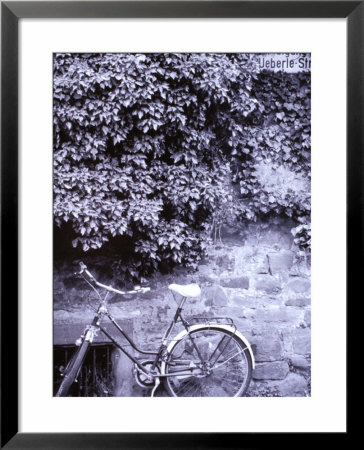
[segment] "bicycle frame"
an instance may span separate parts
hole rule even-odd
[[[251,353],[250,364],[254,365],[254,357],[248,342],[237,330],[231,318],[217,317],[196,317],[187,321],[181,316],[184,305],[188,297],[200,295],[200,288],[196,285],[170,285],[174,298],[176,293],[180,295],[181,299],[177,304],[177,309],[161,340],[158,350],[154,351],[139,348],[127,332],[123,330],[108,310],[106,300],[109,291],[117,293],[121,295],[147,292],[151,289],[147,287],[136,287],[131,291],[122,291],[100,283],[91,275],[84,264],[80,263],[81,269],[79,273],[98,295],[100,302],[91,324],[87,326],[78,341],[81,346],[80,353],[76,352],[77,363],[70,369],[72,374],[69,379],[67,373],[64,380],[75,379],[76,368],[82,366],[84,358],[88,348],[92,343],[99,330],[129,359],[134,363],[134,374],[139,385],[146,387],[153,386],[151,397],[161,382],[160,378],[173,377],[184,379],[191,377],[203,378],[209,376],[213,370],[225,364],[237,355],[247,350]],[[200,351],[199,345],[198,330],[225,330],[214,350],[207,360],[203,357],[204,351]],[[173,349],[179,342],[187,337],[195,352],[194,359],[181,359],[184,350],[176,359],[173,354]],[[118,332],[139,355],[135,357],[125,344],[121,344],[101,323],[104,317],[108,318]],[[245,344],[245,349],[240,345],[239,352],[229,355],[228,359],[215,366],[218,360],[234,337]],[[172,339],[170,337],[178,321],[182,324],[184,329]],[[70,384],[65,381],[57,392],[57,396],[62,396],[62,392],[67,392]],[[103,300],[96,287],[108,290]],[[140,355],[150,355],[149,359],[141,360]]]
[[[174,317],[166,331],[162,339],[162,343],[157,351],[141,350],[130,337],[118,324],[108,311],[106,305],[106,299],[109,291],[124,295],[128,293],[146,292],[150,288],[137,288],[133,291],[129,291],[125,292],[103,284],[97,281],[87,269],[87,266],[80,262],[81,271],[77,274],[82,276],[87,283],[91,286],[98,295],[101,301],[96,314],[91,324],[85,330],[81,338],[92,343],[95,336],[99,330],[137,366],[141,372],[145,374],[148,378],[154,378],[158,380],[160,376],[176,376],[176,371],[172,375],[160,373],[160,369],[156,373],[156,368],[161,361],[166,361],[167,355],[167,346],[168,340],[178,320],[181,321],[187,333],[189,325],[183,318],[181,313],[187,297],[183,296],[178,306]],[[120,343],[115,340],[105,328],[101,324],[102,316],[107,316],[111,322],[118,331],[129,343],[137,352],[141,354],[154,356],[154,361],[152,365],[151,370],[147,368],[124,348]],[[108,291],[103,301],[96,288],[98,287]],[[181,371],[180,375],[192,374],[196,368],[187,368],[188,372]],[[192,338],[190,337],[198,353],[198,349],[195,345]],[[87,274],[87,279],[83,274]]]
[[[155,369],[160,361],[161,363],[165,358],[168,340],[175,326],[180,319],[186,331],[189,332],[189,324],[184,319],[181,313],[187,297],[183,297],[178,306],[174,316],[165,333],[158,351],[141,350],[126,332],[119,325],[109,312],[104,304],[100,305],[96,315],[93,320],[91,326],[91,334],[95,333],[96,330],[99,330],[118,348],[131,360],[135,363],[142,372],[149,377],[155,378],[180,375],[190,375],[197,368],[188,368],[172,374],[154,373]],[[142,365],[142,363],[132,355],[101,325],[101,320],[103,316],[107,316],[110,321],[118,331],[139,354],[150,355],[154,356],[154,361],[151,370]],[[92,343],[93,336],[89,339]],[[191,340],[193,343],[193,339],[191,336]],[[197,347],[194,348],[198,351]]]

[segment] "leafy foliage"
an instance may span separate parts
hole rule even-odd
[[[310,135],[309,74],[278,74],[258,73],[254,56],[242,54],[56,54],[54,58],[54,212],[55,224],[63,229],[68,222],[73,230],[72,245],[86,251],[99,249],[107,243],[129,247],[117,265],[130,279],[179,264],[194,266],[202,255],[209,239],[212,221],[222,221],[229,211],[239,211],[240,218],[252,220],[268,214],[284,214],[304,222],[309,216],[309,191],[305,195],[304,180],[310,173]],[[270,186],[264,171],[263,161],[279,177],[296,176],[300,187],[292,190]],[[240,186],[239,197],[232,195],[232,182]]]
[[[291,230],[292,233],[294,237],[294,242],[300,250],[298,253],[298,256],[303,257],[305,257],[305,250],[306,250],[310,251],[311,245],[311,225],[310,223],[308,224],[303,224],[299,225]]]

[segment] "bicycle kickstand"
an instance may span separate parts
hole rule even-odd
[[[160,379],[158,378],[155,379],[155,384],[153,388],[151,393],[151,397],[154,397],[155,392],[158,387],[160,384]]]

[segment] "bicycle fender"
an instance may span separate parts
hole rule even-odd
[[[242,340],[248,349],[252,360],[252,368],[255,369],[255,360],[253,352],[250,345],[248,341],[242,333],[237,330],[233,327],[228,325],[217,324],[210,327],[213,328],[223,329],[228,331],[235,335]],[[172,349],[176,342],[180,341],[188,333],[187,330],[182,330],[169,344],[167,348],[168,354]],[[190,331],[194,331],[202,328],[206,328],[206,324],[198,324],[190,326]],[[163,362],[161,366],[162,372],[163,374],[165,367],[165,363]]]

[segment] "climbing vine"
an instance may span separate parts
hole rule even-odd
[[[167,270],[177,264],[195,267],[204,253],[214,224],[222,221],[232,211],[238,220],[254,220],[275,215],[289,216],[297,222],[295,237],[299,245],[309,248],[307,235],[310,211],[310,75],[305,73],[276,73],[260,72],[254,55],[246,54],[55,54],[54,59],[54,215],[57,236],[61,236],[62,245],[84,253],[110,247],[119,257],[119,266],[127,278],[137,278],[157,270]]]

